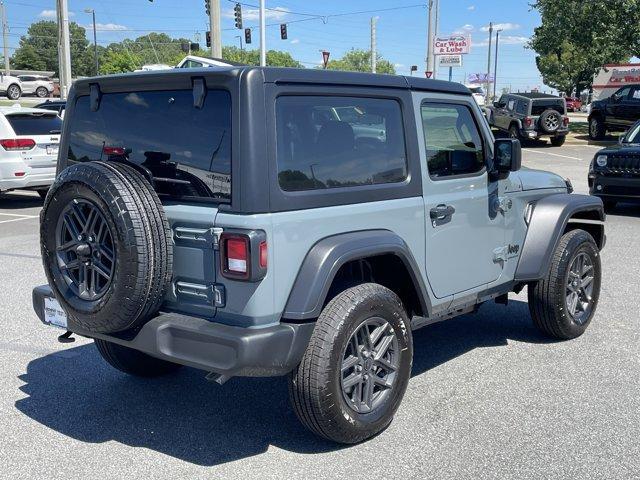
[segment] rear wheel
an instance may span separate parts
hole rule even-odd
[[[614,211],[617,205],[617,201],[615,200],[603,200],[603,202],[604,208],[606,212],[609,212]]]
[[[409,318],[398,296],[390,290],[378,284],[366,283],[347,289],[333,298],[321,313],[302,361],[289,377],[289,389],[291,402],[300,421],[314,433],[335,442],[353,444],[374,436],[389,425],[403,397],[410,375],[412,359],[412,343]]]
[[[604,122],[598,117],[592,117],[589,121],[589,137],[593,140],[599,140],[605,137],[606,133],[606,128]]]
[[[518,126],[514,123],[509,128],[509,137],[513,139],[516,139],[521,140],[521,137]]]
[[[566,135],[563,135],[559,136],[551,137],[550,141],[552,145],[558,147],[562,146],[565,142],[566,138]]]
[[[35,92],[38,97],[43,98],[47,97],[49,96],[49,92],[47,88],[43,87],[38,87]]]
[[[564,234],[555,250],[547,276],[534,284],[529,285],[528,292],[529,309],[536,327],[548,336],[558,339],[571,339],[582,335],[588,326],[596,310],[600,292],[601,270],[599,251],[594,239],[586,231],[577,229]]]
[[[98,351],[104,360],[113,367],[121,371],[130,375],[142,377],[155,377],[172,373],[181,368],[181,365],[165,361],[148,355],[142,352],[114,343],[95,338],[94,342]]]

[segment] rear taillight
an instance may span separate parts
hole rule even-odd
[[[4,149],[8,151],[25,150],[29,150],[35,147],[36,143],[33,139],[21,139],[1,139],[0,144]]]
[[[254,281],[259,281],[266,275],[267,265],[267,244],[265,232],[259,231],[234,231],[222,233],[220,237],[220,257],[221,273],[223,277],[237,280]]]
[[[125,155],[126,151],[124,147],[104,146],[103,149],[103,153],[108,156],[121,156]]]
[[[529,127],[532,125],[533,121],[534,120],[530,117],[526,117],[523,119],[523,123],[525,127]]]
[[[568,126],[570,120],[568,116],[564,116],[563,119],[563,124],[564,126]]]

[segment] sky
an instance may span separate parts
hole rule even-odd
[[[321,50],[328,50],[333,58],[338,58],[351,48],[370,49],[370,17],[377,17],[377,47],[380,54],[395,65],[397,73],[409,75],[411,65],[418,65],[418,75],[424,75],[425,67],[427,21],[426,0],[326,0],[319,2],[296,0],[267,0],[267,48],[287,51],[307,67],[312,68],[322,62]],[[463,82],[468,74],[487,72],[488,35],[487,26],[491,21],[502,29],[499,50],[497,91],[507,86],[514,90],[546,89],[535,65],[535,53],[524,47],[540,20],[536,11],[531,9],[529,0],[440,0],[439,35],[468,32],[472,40],[471,52],[463,58],[463,66],[452,70],[453,81]],[[69,0],[70,19],[86,27],[88,37],[92,42],[91,17],[84,9],[95,9],[96,15],[98,44],[104,45],[127,38],[134,38],[153,31],[164,32],[171,36],[190,38],[204,46],[208,20],[202,0]],[[32,22],[43,19],[55,20],[55,0],[4,0],[9,28],[9,42],[12,53]],[[220,0],[222,15],[222,39],[224,45],[239,45],[241,31],[234,28],[233,9],[235,2]],[[257,0],[243,0],[243,27],[258,27]],[[279,23],[288,23],[288,40],[280,40]],[[254,28],[251,48],[258,48],[259,32]],[[448,79],[448,70],[441,69],[437,78]],[[491,61],[493,66],[494,42]]]

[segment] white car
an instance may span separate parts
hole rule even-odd
[[[465,85],[471,92],[474,99],[478,105],[482,107],[485,106],[485,92],[483,88],[481,86],[477,85]]]
[[[56,167],[62,124],[62,119],[53,111],[48,110],[22,107],[16,105],[12,107],[0,107],[0,192],[17,189],[37,190],[40,195],[44,197],[48,188],[55,179]]]
[[[4,73],[0,72],[0,93],[4,93],[10,100],[15,100],[19,99],[22,93],[22,88],[21,83],[18,77],[13,76],[9,75],[5,75]]]
[[[191,68],[214,67],[228,67],[233,65],[231,63],[227,63],[223,61],[210,58],[202,57],[191,55],[187,55],[183,60],[178,63],[175,68]]]
[[[26,95],[34,94],[38,97],[43,98],[48,97],[54,92],[54,84],[52,80],[45,76],[25,75],[19,75],[18,78],[20,81],[22,89],[22,93]]]

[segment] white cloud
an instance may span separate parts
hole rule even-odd
[[[289,42],[292,44],[296,44],[300,43],[300,40],[296,38],[297,39],[293,39]]]
[[[499,38],[500,45],[521,45],[529,41],[530,39],[529,37],[519,36],[501,35]],[[480,42],[476,42],[471,45],[473,46],[488,46],[488,39],[487,39]]]
[[[395,63],[394,66],[397,69],[401,69],[405,67],[405,64],[399,63]]]
[[[56,11],[57,10],[51,10],[48,9],[41,11],[38,16],[38,17],[42,18],[53,19],[57,18]],[[75,15],[75,13],[71,11],[68,12],[69,16],[71,17]]]
[[[467,7],[467,10],[472,11],[474,11],[476,7],[475,5],[469,5],[471,6]]]
[[[465,34],[474,31],[474,26],[470,24],[466,24],[454,30],[453,33],[458,34]]]
[[[96,23],[96,30],[101,31],[116,31],[127,30],[127,27],[123,25],[111,23],[101,24],[103,23]],[[87,27],[88,28],[92,28],[92,25]]]
[[[512,23],[506,22],[508,23],[499,23],[493,24],[493,30],[501,30],[505,31],[514,30],[520,29],[522,27],[518,24],[516,23]],[[488,32],[489,28],[489,26],[483,26],[480,31],[487,32]]]
[[[287,8],[278,6],[264,11],[266,20],[282,21],[287,16],[290,10]],[[243,7],[242,12],[242,16],[243,22],[248,21],[255,21],[259,20],[259,9]],[[234,18],[234,12],[232,8],[227,10],[223,11],[223,17],[230,18]]]

